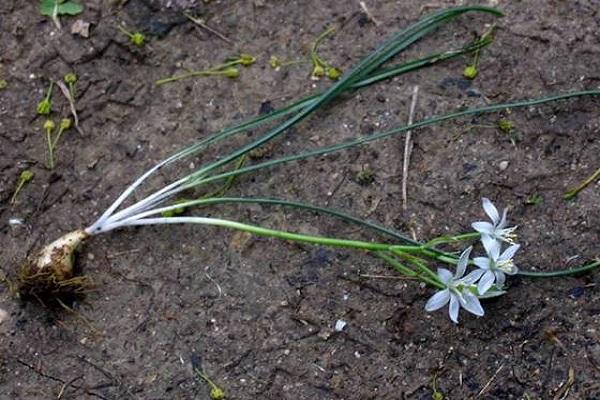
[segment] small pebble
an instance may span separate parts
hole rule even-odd
[[[341,320],[337,320],[335,324],[335,331],[339,332],[343,331],[346,326],[347,326],[347,322],[343,320],[339,319]]]
[[[499,169],[502,171],[506,170],[508,168],[509,162],[507,161],[501,161],[499,164]]]
[[[8,319],[8,313],[4,310],[0,308],[0,324],[1,324]]]

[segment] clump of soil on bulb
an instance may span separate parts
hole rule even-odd
[[[83,296],[93,288],[93,282],[87,276],[77,276],[74,270],[75,260],[75,251],[89,235],[84,230],[76,230],[65,235],[43,248],[37,255],[28,259],[19,269],[15,280],[11,286],[18,297],[24,300],[37,300],[47,306],[64,306]]]

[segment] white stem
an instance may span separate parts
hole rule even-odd
[[[170,158],[161,162],[149,170],[141,176],[128,187],[117,199],[101,216],[97,221],[85,230],[95,231],[97,227],[102,225],[123,202],[125,199],[151,175],[167,163],[170,159]]]
[[[112,223],[129,217],[140,211],[144,211],[161,203],[161,202],[183,190],[180,186],[187,181],[187,178],[183,178],[166,186],[143,199],[113,215],[104,222],[108,223]]]
[[[102,227],[102,232],[105,232],[116,229],[129,226],[155,225],[172,224],[184,224],[189,223],[209,225],[240,229],[246,227],[247,225],[237,222],[213,218],[201,217],[167,217],[155,218],[137,219],[137,215],[136,217],[106,225]]]

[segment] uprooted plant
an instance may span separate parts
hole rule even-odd
[[[381,258],[402,274],[421,281],[440,290],[427,303],[427,310],[435,310],[449,303],[451,320],[457,321],[458,309],[462,307],[477,315],[484,314],[479,299],[504,294],[506,275],[517,274],[528,276],[559,276],[585,271],[600,265],[600,260],[566,271],[541,273],[518,270],[512,261],[519,245],[512,244],[502,252],[503,243],[514,241],[514,228],[506,228],[506,211],[501,215],[488,199],[483,199],[483,206],[491,221],[472,224],[476,232],[434,239],[426,243],[420,243],[386,228],[339,212],[299,203],[272,199],[245,198],[193,195],[196,199],[182,202],[178,197],[196,190],[209,188],[209,184],[222,181],[230,182],[233,177],[281,164],[340,151],[411,130],[467,116],[501,111],[583,96],[599,96],[600,90],[567,93],[534,100],[528,100],[464,110],[423,120],[414,124],[364,136],[345,142],[267,161],[244,165],[239,161],[254,150],[284,133],[292,126],[345,92],[357,90],[370,84],[464,54],[469,54],[489,44],[492,40],[490,35],[485,35],[461,48],[439,53],[386,68],[382,65],[427,34],[466,12],[482,12],[500,16],[500,11],[485,7],[457,7],[432,14],[393,36],[325,91],[305,98],[283,108],[224,130],[194,143],[161,161],[134,181],[98,219],[88,227],[71,232],[47,246],[21,269],[19,287],[21,293],[31,295],[47,292],[55,294],[66,288],[71,292],[79,289],[82,282],[73,273],[73,253],[80,243],[93,236],[132,226],[174,224],[195,224],[216,226],[249,232],[253,234],[321,245],[362,250]],[[277,230],[224,219],[199,216],[181,216],[177,213],[164,214],[171,211],[225,203],[253,203],[277,205],[310,210],[330,215],[392,237],[393,243],[374,242],[308,235]],[[206,163],[137,201],[125,206],[125,202],[154,174],[202,151],[213,144],[279,119],[281,123],[249,143],[220,156],[216,161]],[[439,246],[480,238],[487,256],[471,259],[472,248],[468,247],[458,255]],[[455,274],[444,268],[433,273],[432,264],[443,264],[455,267]],[[468,264],[478,267],[465,276]]]

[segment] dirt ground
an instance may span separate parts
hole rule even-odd
[[[73,312],[49,310],[34,302],[20,302],[0,285],[0,308],[8,313],[0,328],[0,399],[209,399],[209,387],[193,372],[191,359],[200,360],[203,371],[233,399],[431,399],[436,388],[446,399],[600,399],[600,272],[569,278],[540,280],[513,278],[506,296],[485,302],[486,317],[478,318],[463,312],[459,326],[450,322],[445,311],[427,314],[423,307],[433,290],[399,278],[384,262],[359,252],[302,245],[198,226],[128,229],[92,238],[80,252],[78,264],[97,284],[95,291],[73,305]],[[322,55],[346,71],[389,35],[410,24],[429,11],[460,3],[401,1],[365,1],[376,23],[362,11],[358,1],[185,1],[131,0],[121,7],[99,0],[88,1],[80,18],[92,24],[89,39],[69,33],[75,17],[62,17],[63,32],[38,13],[36,1],[10,0],[0,2],[0,77],[9,83],[0,93],[0,258],[2,271],[10,276],[28,253],[65,232],[89,225],[135,177],[186,143],[331,84],[309,79],[310,65],[298,64],[275,71],[267,63],[272,54],[286,60],[305,58],[311,42],[332,23],[343,28],[322,44]],[[228,195],[285,198],[330,207],[378,222],[423,240],[442,234],[468,232],[471,222],[483,218],[479,200],[484,196],[509,209],[511,222],[518,225],[522,249],[516,260],[523,269],[549,271],[579,264],[598,256],[600,233],[600,191],[597,182],[581,192],[575,201],[563,201],[563,193],[600,167],[600,99],[582,98],[512,112],[465,119],[415,131],[408,190],[408,210],[402,210],[400,189],[404,138],[397,137],[357,149],[256,173],[239,179]],[[507,13],[500,21],[480,14],[466,15],[408,49],[405,59],[462,45],[497,21],[496,41],[482,53],[479,76],[471,82],[461,75],[470,58],[460,58],[360,90],[319,111],[269,148],[266,159],[406,124],[413,86],[420,86],[415,120],[463,108],[600,86],[600,4],[596,1],[529,1],[521,2],[489,1]],[[72,71],[78,73],[77,105],[82,133],[70,130],[59,145],[57,167],[51,171],[46,167],[45,140],[36,108],[51,80]],[[196,211],[293,231],[367,239],[376,237],[327,217],[266,206],[224,206]],[[241,51],[257,56],[257,64],[242,70],[239,79],[196,78],[157,87],[154,80],[191,68],[205,68]],[[117,28],[119,24],[147,33],[149,42],[143,49],[134,48]],[[232,43],[190,23],[181,12],[189,6]],[[13,206],[9,204],[19,172],[27,168],[36,174]],[[237,139],[182,165],[184,171],[242,142]],[[55,90],[54,119],[69,115],[67,101]],[[509,118],[517,127],[513,138],[494,128],[499,118]],[[348,322],[342,333],[333,329],[338,319]],[[374,174],[371,183],[359,178],[364,171]],[[527,204],[535,194],[544,198],[540,204]],[[24,224],[10,225],[9,219],[21,219]]]

